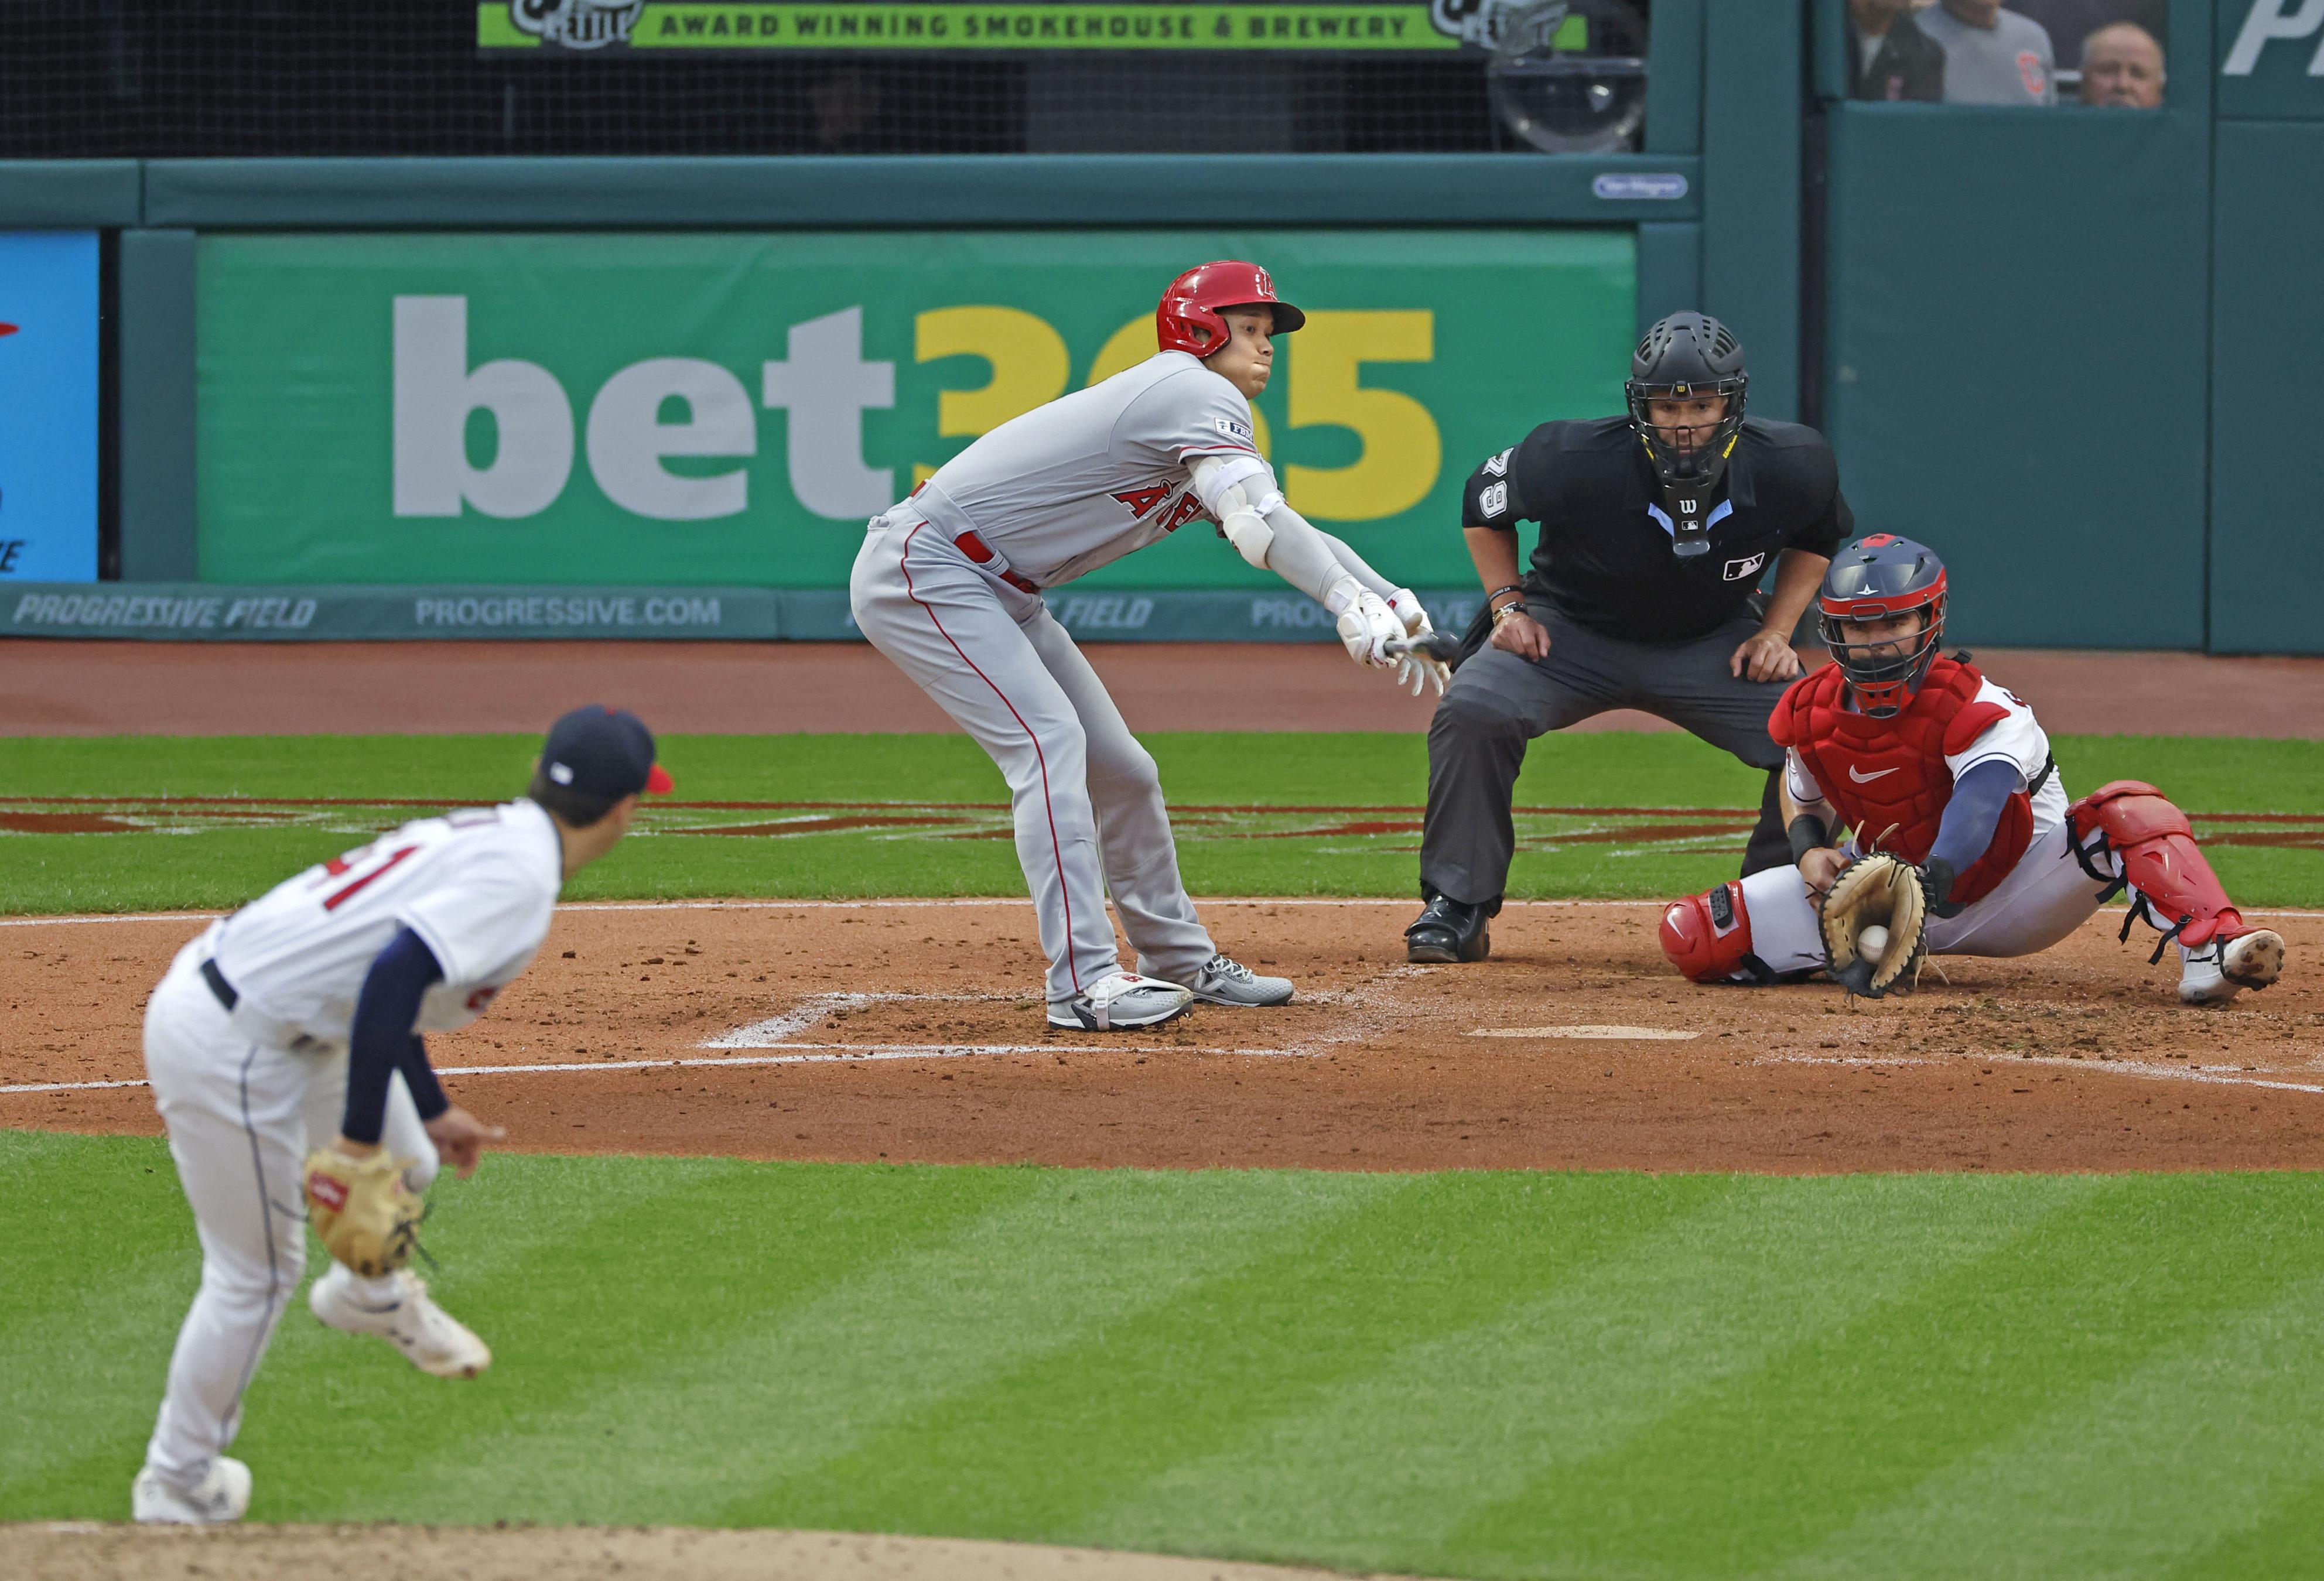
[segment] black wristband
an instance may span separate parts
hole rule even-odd
[[[1932,915],[1948,918],[1958,915],[1966,907],[1950,901],[1950,896],[1958,878],[1952,864],[1941,859],[1931,859],[1921,867],[1928,908]]]
[[[1795,866],[1809,851],[1830,845],[1830,832],[1823,820],[1814,814],[1803,813],[1790,823],[1786,831]]]
[[[1489,590],[1485,596],[1488,605],[1494,599],[1504,593],[1515,592],[1522,595],[1525,591],[1522,584],[1506,585]]]

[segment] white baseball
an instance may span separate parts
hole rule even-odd
[[[1862,930],[1858,937],[1857,943],[1859,955],[1868,959],[1877,959],[1883,956],[1889,940],[1889,931],[1884,926],[1874,924]]]

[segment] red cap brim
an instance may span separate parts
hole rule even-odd
[[[656,764],[650,767],[645,789],[648,794],[664,795],[670,794],[675,787],[672,778],[661,766]]]

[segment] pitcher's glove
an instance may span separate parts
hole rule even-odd
[[[1839,874],[1819,905],[1819,924],[1830,975],[1855,995],[1877,998],[1895,989],[1910,990],[1917,976],[1915,966],[1923,954],[1927,896],[1920,870],[1890,854],[1877,852],[1853,860]],[[1866,929],[1877,925],[1886,929],[1887,938],[1877,951],[1867,953],[1858,942]]]
[[[368,1157],[354,1158],[330,1146],[310,1152],[302,1172],[310,1223],[331,1256],[358,1274],[375,1278],[403,1267],[415,1253],[424,1205],[404,1178],[412,1160],[392,1158],[384,1148]]]

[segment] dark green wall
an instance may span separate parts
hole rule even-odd
[[[2195,115],[1846,103],[1831,107],[1825,420],[1860,528],[1921,538],[1945,556],[1953,574],[1955,631],[1968,640],[2040,646],[2201,648],[2204,640],[2205,432],[2207,424],[2208,126]]]
[[[2324,122],[2285,124],[2228,122],[2218,128],[2216,200],[2224,234],[2233,234],[2235,244],[2219,248],[2217,262],[2212,394],[2211,648],[2219,652],[2324,651],[2324,448],[2312,420],[2277,401],[2310,381],[2308,372],[2324,365]]]

